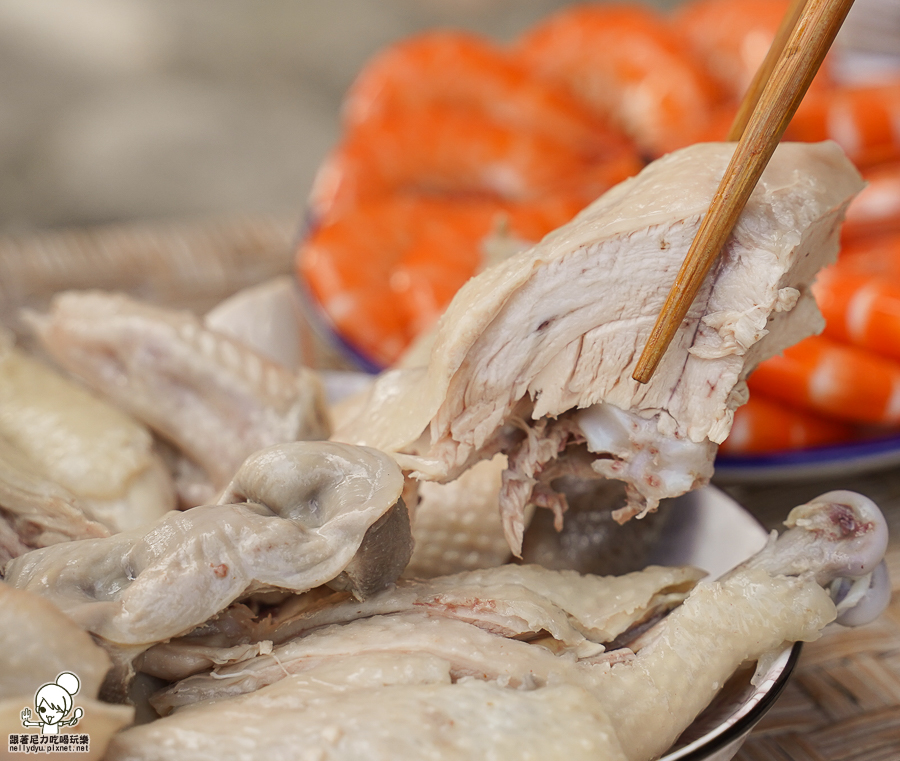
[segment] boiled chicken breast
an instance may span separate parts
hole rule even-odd
[[[745,378],[760,361],[823,327],[809,288],[817,270],[835,259],[844,208],[863,185],[859,174],[836,144],[780,144],[651,382],[643,386],[631,378],[638,357],[734,149],[734,144],[698,144],[665,156],[602,196],[573,220],[531,248],[479,274],[461,289],[442,318],[427,368],[396,369],[382,375],[355,416],[336,431],[335,440],[368,445],[393,453],[403,468],[422,480],[452,481],[476,462],[502,452],[509,458],[499,498],[506,538],[516,554],[521,550],[524,506],[529,503],[554,509],[560,519],[566,502],[550,485],[555,478],[572,473],[623,480],[627,485],[627,504],[617,513],[620,520],[654,509],[660,499],[681,494],[708,481],[716,449],[729,432],[735,407],[747,399]]]

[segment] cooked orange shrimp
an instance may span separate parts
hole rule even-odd
[[[441,106],[432,107],[373,117],[349,132],[343,142],[327,157],[316,176],[310,196],[310,209],[314,219],[334,218],[364,201],[375,200],[395,191],[435,194],[488,195],[509,200],[531,200],[576,186],[583,188],[585,205],[613,185],[640,170],[640,163],[634,154],[623,154],[608,161],[574,148],[558,138],[503,125],[479,112]]]
[[[672,19],[675,33],[685,40],[713,77],[735,100],[742,97],[767,53],[777,30],[788,8],[790,0],[689,0],[674,13]],[[825,63],[810,90],[825,86],[830,79]]]
[[[877,275],[897,282],[900,277],[900,233],[884,233],[886,234],[859,237],[842,244],[840,256],[837,266],[842,270],[860,274]]]
[[[871,167],[863,171],[863,177],[869,184],[854,199],[848,207],[842,231],[842,237],[846,241],[863,236],[900,231],[900,162],[892,162]]]
[[[695,135],[696,142],[723,142],[727,140],[730,130],[738,111],[739,103],[735,101],[727,101],[714,105],[704,125]]]
[[[834,444],[852,439],[855,431],[851,426],[796,409],[758,393],[754,392],[748,402],[735,411],[734,420],[729,436],[720,447],[720,453],[731,455],[738,454],[753,454],[791,450]]]
[[[438,319],[459,289],[470,278],[484,262],[483,241],[492,230],[502,224],[508,234],[524,243],[538,241],[547,233],[569,221],[584,205],[574,198],[557,197],[544,202],[521,204],[495,204],[489,218],[470,229],[452,228],[442,232],[432,227],[430,233],[420,236],[399,261],[391,281],[391,289],[398,297],[413,334],[418,335],[430,327]],[[457,252],[454,256],[443,255],[439,252]],[[488,201],[483,204],[486,211],[492,208]],[[442,235],[441,240],[433,240],[434,234]]]
[[[833,139],[843,148],[854,163],[861,166],[900,159],[900,78],[887,83],[839,87],[808,93],[799,107],[785,133],[786,139],[811,142]]]
[[[480,243],[489,233],[494,213],[486,207],[485,214],[462,215],[453,207],[448,214],[443,214],[434,224],[423,224],[414,234],[414,241],[403,251],[389,282],[391,294],[396,300],[412,335],[418,335],[431,326],[444,310],[457,291],[477,270],[482,257]]]
[[[752,393],[761,393],[806,410],[849,423],[894,424],[900,422],[900,363],[876,355],[860,348],[840,343],[825,336],[812,336],[785,350],[782,356],[775,356],[761,363],[747,381]]]
[[[354,347],[379,363],[387,365],[397,357],[412,338],[394,301],[388,298],[390,277],[401,250],[396,239],[408,228],[411,211],[405,204],[371,204],[357,207],[347,223],[320,224],[300,245],[296,259],[298,274],[337,331]]]
[[[342,112],[346,129],[351,129],[362,122],[392,113],[439,105],[479,111],[502,124],[531,132],[553,135],[568,144],[609,158],[634,149],[626,137],[562,88],[534,78],[529,68],[490,41],[472,33],[446,30],[437,30],[422,33],[399,42],[375,56],[357,77],[345,97]]]
[[[349,343],[382,367],[392,363],[416,334],[432,323],[459,288],[475,272],[481,260],[481,242],[502,218],[514,234],[525,239],[536,239],[567,221],[580,208],[574,200],[569,207],[558,199],[548,204],[511,205],[489,198],[458,200],[392,195],[371,203],[362,203],[343,216],[317,227],[299,247],[297,258],[298,273],[329,320]]]
[[[644,150],[655,156],[694,141],[694,134],[704,126],[711,107],[721,96],[711,78],[697,61],[693,60],[664,18],[647,7],[635,5],[597,3],[580,5],[565,9],[533,27],[518,41],[514,50],[540,75],[567,85],[575,95],[603,115],[617,119]]]
[[[813,289],[818,304],[826,320],[825,334],[841,341],[896,359],[900,360],[900,236],[884,236],[860,240],[854,245],[846,246],[838,263],[820,272]]]
[[[821,274],[814,287],[817,302],[826,320],[825,334],[834,338],[874,352],[900,360],[900,285],[877,275],[854,272],[847,268],[836,267]]]

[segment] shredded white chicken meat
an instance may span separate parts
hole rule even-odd
[[[747,399],[744,379],[758,362],[821,328],[821,319],[808,288],[817,270],[834,259],[838,249],[838,230],[847,204],[863,185],[859,174],[834,143],[780,145],[652,380],[644,386],[631,379],[636,361],[734,148],[733,144],[699,144],[665,156],[611,190],[539,244],[479,274],[461,289],[442,318],[428,367],[388,371],[380,377],[356,416],[333,434],[336,440],[369,445],[395,454],[401,465],[419,479],[449,481],[478,461],[504,451],[511,461],[500,503],[508,543],[517,554],[522,543],[524,505],[530,500],[562,512],[566,505],[549,484],[559,474],[554,462],[573,456],[580,474],[622,479],[629,485],[628,502],[621,519],[653,509],[661,498],[680,494],[709,480],[716,448],[730,430],[734,408]]]

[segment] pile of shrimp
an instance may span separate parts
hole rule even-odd
[[[822,334],[808,338],[760,365],[749,378],[750,401],[736,411],[734,427],[720,451],[727,454],[748,454],[799,449],[900,434],[900,127],[900,67],[864,78],[841,76],[835,71],[822,71],[788,127],[786,139],[809,141],[832,139],[839,143],[862,172],[869,185],[851,202],[842,231],[842,248],[837,263],[821,272],[812,290],[827,323]]]
[[[485,242],[493,234],[524,243],[534,241],[566,222],[603,192],[669,151],[701,140],[724,140],[743,94],[767,51],[790,0],[691,0],[668,14],[636,3],[590,3],[565,7],[504,44],[464,31],[433,30],[400,41],[370,59],[347,92],[342,109],[342,136],[320,167],[309,198],[307,231],[297,251],[297,273],[317,311],[366,369],[381,369],[395,363],[415,338],[432,327],[460,286],[483,266]],[[863,84],[842,82],[827,59],[786,133],[786,140],[837,140],[871,183],[849,209],[841,261],[821,278],[816,293],[828,321],[827,331],[766,362],[750,377],[751,401],[739,409],[724,453],[747,453],[822,445],[870,435],[900,421],[900,267],[900,74]]]

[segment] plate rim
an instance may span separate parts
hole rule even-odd
[[[825,475],[836,476],[847,476],[900,464],[900,434],[894,433],[876,438],[794,450],[785,450],[748,455],[719,454],[716,459],[713,479],[719,482],[736,483],[744,481],[801,480]]]
[[[762,693],[760,698],[743,714],[732,723],[722,725],[685,746],[662,756],[658,761],[704,761],[730,744],[742,738],[750,732],[774,704],[783,691],[800,657],[803,643],[798,641],[787,650],[782,652],[774,665],[783,660],[784,664],[774,680],[770,689]]]

